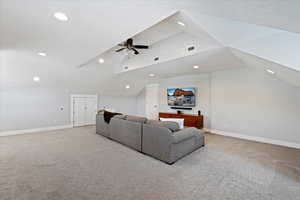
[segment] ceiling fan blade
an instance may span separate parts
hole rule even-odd
[[[141,49],[148,49],[149,47],[150,46],[142,45],[133,45],[134,48]]]
[[[133,50],[135,55],[138,55],[139,53],[136,49],[132,48],[132,50]]]
[[[125,49],[126,48],[122,48],[117,50],[114,52],[119,52]]]

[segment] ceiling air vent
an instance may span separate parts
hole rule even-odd
[[[159,59],[159,57],[155,57],[154,60],[154,61],[158,61]]]
[[[188,51],[192,51],[195,50],[195,46],[191,46],[187,48]]]

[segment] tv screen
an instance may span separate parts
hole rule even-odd
[[[196,89],[194,88],[173,88],[171,89],[167,89],[168,103],[169,106],[173,106],[190,107],[194,107],[195,105],[195,97]]]

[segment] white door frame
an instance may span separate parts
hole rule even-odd
[[[70,108],[71,114],[70,112],[71,116],[70,114],[71,118],[70,119],[72,127],[74,127],[74,109],[73,111],[74,106],[73,103],[74,103],[73,99],[76,98],[95,98],[96,100],[97,110],[98,108],[98,95],[96,94],[92,95],[88,94],[90,95],[78,94],[71,94],[70,97],[71,97],[70,100],[71,110]]]

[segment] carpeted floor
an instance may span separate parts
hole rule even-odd
[[[207,143],[206,147],[196,151],[172,165],[168,165],[152,158],[137,152],[117,143],[95,134],[95,127],[85,127],[42,133],[4,137],[0,137],[0,200],[7,200],[42,200],[46,199],[57,200],[81,200],[85,199],[94,200],[179,200],[219,200],[223,199],[250,200],[279,200],[300,199],[300,150],[293,149],[224,137],[210,134],[206,135]]]

